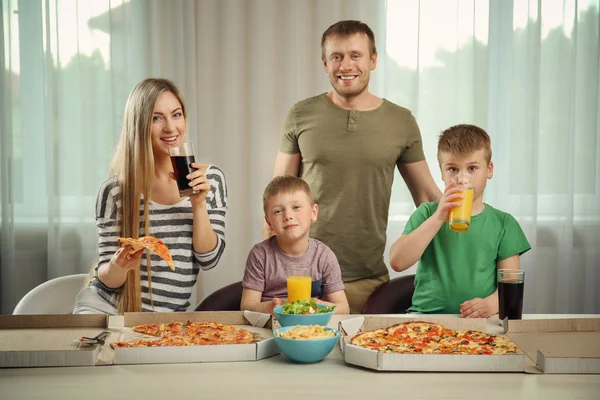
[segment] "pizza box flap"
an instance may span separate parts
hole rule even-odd
[[[98,344],[88,345],[80,343],[78,339],[82,337],[94,337],[108,328],[108,315],[5,315],[0,317],[0,367],[38,367],[61,366],[91,366],[95,364],[102,347]],[[109,336],[118,336],[118,332],[112,332]]]
[[[557,332],[583,332],[600,331],[600,318],[566,318],[562,319],[542,319],[520,320],[510,320],[506,319],[503,321],[504,331],[508,333]]]
[[[103,328],[108,326],[108,316],[104,314],[84,315],[62,314],[58,315],[0,315],[0,329],[33,329],[56,328]]]
[[[600,373],[600,318],[573,318],[571,319],[515,320],[504,320],[504,329],[507,334],[517,345],[533,362],[539,371],[545,373]]]

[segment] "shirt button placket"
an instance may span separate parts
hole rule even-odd
[[[355,132],[357,131],[358,119],[358,111],[354,110],[350,110],[348,114],[347,127],[347,131],[350,132]]]

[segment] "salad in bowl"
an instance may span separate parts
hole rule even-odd
[[[335,305],[330,306],[316,303],[314,299],[308,301],[302,300],[298,300],[291,302],[287,302],[280,306],[275,307],[273,311],[281,326],[306,325],[320,325],[324,326],[328,324],[334,312]]]

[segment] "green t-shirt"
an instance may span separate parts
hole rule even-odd
[[[424,160],[420,131],[411,112],[386,100],[376,109],[369,111],[345,110],[334,106],[324,94],[296,103],[288,113],[281,139],[280,151],[287,154],[301,154],[300,176],[309,184],[315,200],[319,207],[318,221],[312,225],[310,236],[320,240],[333,250],[341,265],[343,281],[347,282],[365,278],[373,278],[386,274],[387,270],[383,257],[386,241],[386,232],[392,182],[397,163],[409,163]]]
[[[419,262],[415,279],[415,290],[409,311],[444,314],[460,314],[460,303],[475,298],[484,298],[495,292],[497,285],[496,268],[498,262],[517,254],[521,255],[531,247],[518,222],[509,214],[485,204],[484,211],[472,217],[469,231],[459,233],[451,231],[447,222],[443,225],[424,252]],[[404,230],[404,234],[409,234],[417,228],[427,219],[434,214],[438,206],[438,202],[421,204],[411,216]]]

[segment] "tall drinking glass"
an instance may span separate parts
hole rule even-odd
[[[469,228],[470,224],[474,190],[472,182],[465,178],[460,180],[460,183],[456,183],[463,189],[459,193],[463,194],[462,205],[451,209],[449,216],[449,227],[452,231],[459,232],[466,232]]]
[[[186,197],[196,193],[189,185],[190,181],[187,177],[187,175],[196,170],[190,165],[195,162],[193,146],[191,143],[183,143],[179,145],[169,147],[169,152],[175,177],[176,178],[179,191],[181,197]]]
[[[287,279],[288,301],[291,302],[298,300],[311,301],[312,278],[311,269],[308,267],[302,267],[294,266],[286,268],[287,275]]]
[[[524,271],[520,270],[499,269],[497,273],[498,279],[499,314],[500,321],[507,317],[510,319],[522,319],[522,315],[524,292]]]

